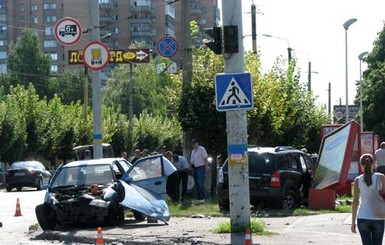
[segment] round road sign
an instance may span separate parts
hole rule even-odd
[[[166,36],[167,37],[163,37],[158,43],[158,51],[162,56],[170,58],[171,57],[176,54],[176,53],[178,50],[178,45],[176,40],[172,37]]]
[[[65,46],[76,44],[80,39],[82,35],[82,28],[79,22],[75,19],[71,17],[66,17],[61,19],[56,23],[55,28],[55,36],[58,42]]]
[[[84,48],[83,53],[83,61],[85,65],[91,69],[95,70],[99,70],[105,67],[108,63],[110,59],[110,55],[107,45],[106,47],[103,43],[96,41],[89,44]]]

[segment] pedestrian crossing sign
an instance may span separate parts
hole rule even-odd
[[[215,79],[216,107],[218,111],[249,109],[253,108],[252,88],[251,79],[251,73],[226,73],[224,74],[216,74]]]

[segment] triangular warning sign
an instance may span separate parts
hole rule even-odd
[[[251,105],[251,103],[237,82],[233,76],[220,102],[220,106],[244,106]]]

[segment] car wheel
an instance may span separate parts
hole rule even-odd
[[[50,208],[45,206],[44,204],[39,204],[41,205],[36,206],[35,211],[38,222],[40,226],[43,230],[51,230],[55,229],[56,225],[55,220],[52,216],[52,212]]]
[[[7,192],[11,192],[12,191],[12,187],[8,186],[6,186],[6,190]]]
[[[147,216],[142,213],[134,210],[133,213],[134,217],[136,221],[144,221],[146,217]]]
[[[283,208],[288,209],[295,209],[293,208],[297,207],[298,200],[297,195],[295,191],[290,189],[291,190],[287,190],[282,201],[283,207]]]
[[[229,203],[228,202],[224,202],[219,205],[220,209],[224,210],[225,211],[229,211],[230,210],[229,205]]]
[[[42,190],[43,184],[43,182],[41,176],[38,180],[37,186],[36,186],[38,191]]]
[[[190,193],[194,191],[195,183],[194,177],[190,175],[188,175],[187,188],[187,192],[189,192]]]
[[[111,226],[115,225],[119,225],[120,224],[124,221],[125,217],[123,208],[122,207],[112,206],[109,210],[108,217],[107,215],[106,221],[107,225],[111,225]]]

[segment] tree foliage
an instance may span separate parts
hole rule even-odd
[[[363,104],[364,131],[373,131],[379,135],[381,141],[385,141],[385,109],[383,105],[383,101],[385,92],[385,24],[382,31],[379,34],[376,40],[375,39],[373,50],[369,53],[365,59],[368,68],[363,73],[363,96],[362,98]],[[358,90],[356,101],[358,101],[359,92]]]
[[[16,43],[11,43],[9,55],[7,63],[7,68],[10,75],[12,84],[14,85],[18,84],[26,86],[31,83],[35,86],[37,93],[41,96],[46,95],[47,89],[47,85],[50,74],[50,70],[51,60],[50,56],[44,54],[40,49],[38,37],[33,31],[27,29],[22,31],[21,35],[17,38]]]

